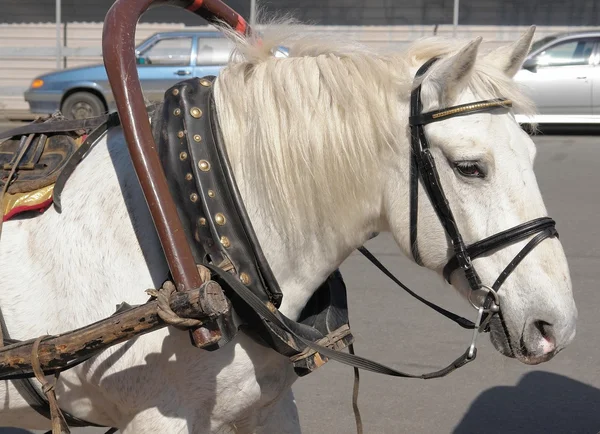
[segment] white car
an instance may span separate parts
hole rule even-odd
[[[552,35],[543,38],[535,42],[522,68],[515,76],[515,80],[523,86],[524,90],[535,102],[538,114],[532,119],[519,114],[516,119],[522,123],[534,122],[542,124],[600,124],[600,118],[600,32],[579,32]]]

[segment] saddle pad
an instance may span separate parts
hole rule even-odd
[[[52,202],[52,197],[54,184],[38,189],[32,192],[22,193],[6,194],[3,198],[2,204],[3,217],[2,221],[7,221],[19,214],[30,211],[38,211],[42,212],[50,206]]]

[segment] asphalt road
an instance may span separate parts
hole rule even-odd
[[[577,338],[570,346],[549,363],[531,367],[503,357],[493,349],[486,335],[480,340],[477,360],[443,379],[429,380],[397,379],[362,371],[359,401],[365,433],[456,434],[486,433],[495,434],[579,433],[594,434],[600,432],[600,319],[595,315],[600,307],[600,226],[597,222],[600,212],[597,189],[600,184],[600,139],[593,135],[553,135],[535,136],[538,149],[536,171],[549,213],[556,221],[570,264],[579,317]],[[356,353],[416,373],[440,368],[456,358],[467,348],[471,333],[459,328],[403,293],[359,254],[353,254],[341,267],[348,288],[351,324],[356,340]],[[355,433],[351,401],[353,373],[351,368],[331,361],[310,375],[299,380],[294,387],[304,433]],[[472,316],[474,312],[439,278],[402,257],[389,236],[381,235],[366,245],[408,285],[424,296],[464,315]],[[73,429],[73,433],[95,433],[100,431]]]

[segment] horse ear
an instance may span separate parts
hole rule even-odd
[[[532,26],[516,41],[509,45],[500,47],[492,51],[485,56],[485,60],[502,70],[506,75],[512,78],[520,69],[530,50],[536,27]]]
[[[450,103],[460,92],[467,81],[477,58],[477,50],[483,38],[478,37],[466,45],[459,51],[455,54],[442,60],[436,65],[428,76],[424,79],[423,84],[432,86],[438,93],[442,105]]]

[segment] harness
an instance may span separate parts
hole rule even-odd
[[[472,305],[477,309],[477,318],[474,323],[435,305],[414,293],[397,279],[363,246],[358,250],[411,295],[464,328],[473,329],[473,337],[466,351],[446,367],[430,373],[414,374],[406,373],[354,354],[347,310],[346,288],[339,270],[334,271],[313,295],[297,321],[290,320],[278,310],[283,296],[261,249],[240,196],[223,143],[213,96],[213,76],[183,81],[168,89],[163,104],[147,107],[152,120],[152,132],[173,199],[195,262],[209,269],[213,279],[223,288],[236,313],[219,317],[213,326],[220,336],[204,349],[215,351],[229,342],[242,327],[258,340],[289,358],[299,376],[308,374],[331,359],[354,367],[357,381],[358,368],[398,377],[429,379],[442,377],[476,358],[476,339],[479,333],[489,331],[488,324],[493,315],[502,315],[498,293],[502,284],[528,253],[546,238],[557,236],[554,220],[544,217],[530,221],[466,246],[444,193],[424,129],[425,125],[454,117],[477,113],[505,113],[511,105],[511,101],[502,98],[483,101],[422,113],[421,84],[411,94],[411,115],[410,234],[413,258],[423,266],[418,248],[418,193],[420,180],[451,242],[454,254],[443,270],[448,283],[452,274],[459,269],[465,273],[472,294],[483,289],[487,294],[481,306]],[[53,200],[57,210],[61,210],[60,193],[71,173],[107,129],[119,123],[118,115],[113,114],[89,120],[77,121],[57,120],[16,129],[0,135],[0,139],[35,134],[56,134],[94,128],[83,144],[74,151],[56,178]],[[482,283],[471,260],[524,239],[534,236],[506,267],[491,287]],[[438,59],[431,59],[418,70],[415,80],[421,77]],[[24,142],[20,142],[19,152],[23,152]],[[340,352],[348,346],[350,353]],[[358,383],[355,381],[355,402]]]

